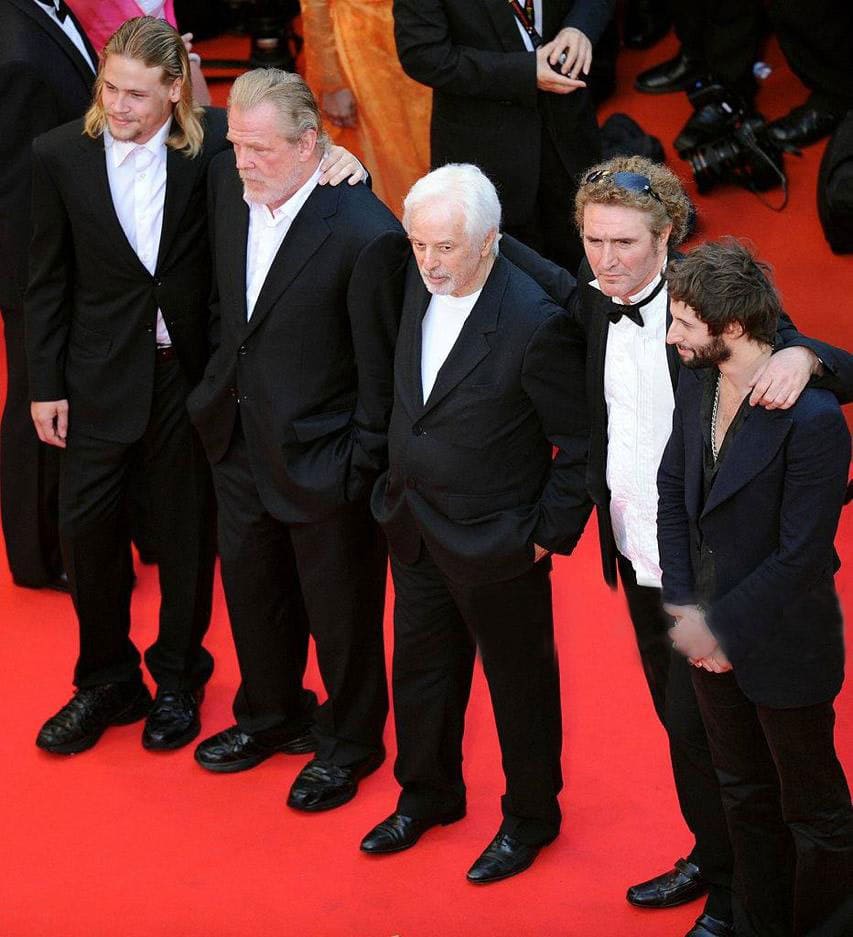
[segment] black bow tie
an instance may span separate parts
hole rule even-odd
[[[53,10],[56,14],[60,22],[64,22],[65,19],[69,12],[69,10],[64,0],[41,0],[37,0],[38,3],[47,9]]]
[[[644,325],[644,320],[639,310],[644,306],[651,302],[661,291],[665,285],[665,279],[661,276],[660,280],[651,293],[643,299],[634,304],[628,305],[611,303],[612,309],[608,310],[607,317],[611,323],[618,323],[624,315],[638,326],[642,328]]]

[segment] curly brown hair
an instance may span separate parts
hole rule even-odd
[[[613,204],[638,209],[648,214],[650,230],[657,239],[669,224],[673,225],[668,242],[670,247],[677,247],[687,235],[691,204],[678,177],[666,167],[640,156],[617,156],[594,166],[584,173],[575,198],[575,219],[579,232],[583,233],[584,210],[587,204]],[[626,189],[617,184],[612,177],[616,172],[630,172],[645,176],[649,181],[652,192],[656,194],[657,199],[651,193]],[[597,172],[602,174],[593,181],[585,181]]]

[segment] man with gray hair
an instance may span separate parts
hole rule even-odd
[[[228,107],[228,138],[234,146],[210,167],[209,210],[216,274],[213,309],[215,353],[188,404],[212,465],[218,504],[222,577],[242,679],[234,704],[236,724],[197,746],[196,761],[215,773],[250,769],[275,753],[317,752],[290,789],[289,806],[316,812],[338,806],[355,796],[359,780],[382,764],[387,698],[382,630],[386,572],[385,541],[369,512],[368,493],[385,464],[386,428],[391,406],[393,354],[407,244],[396,219],[365,186],[319,187],[325,138],[313,95],[299,76],[271,68],[243,74],[233,85]],[[321,707],[302,685],[309,631],[315,639],[320,672],[329,696]]]
[[[406,274],[405,297],[396,354],[394,400],[389,433],[389,468],[373,489],[372,507],[388,537],[396,597],[393,684],[398,748],[395,775],[402,788],[396,811],[367,834],[360,848],[373,855],[411,848],[428,828],[463,818],[467,806],[462,766],[462,735],[476,648],[480,651],[493,705],[507,783],[501,829],[467,874],[474,884],[496,881],[524,871],[559,831],[561,719],[550,588],[551,552],[570,553],[590,512],[583,484],[587,434],[584,400],[582,346],[569,319],[534,282],[496,252],[501,208],[493,185],[476,166],[450,164],[418,180],[404,201],[404,222],[414,254]]]

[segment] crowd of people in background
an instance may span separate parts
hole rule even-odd
[[[313,753],[290,786],[288,806],[312,814],[344,805],[386,757],[382,736],[389,708],[382,624],[388,559],[394,585],[392,687],[399,800],[359,844],[368,855],[409,850],[432,828],[465,818],[462,734],[477,652],[488,683],[506,783],[500,827],[466,874],[480,886],[523,873],[560,831],[562,721],[550,580],[552,554],[570,555],[594,511],[605,582],[623,587],[652,701],[669,740],[673,777],[695,848],[670,869],[628,889],[627,901],[652,910],[707,897],[687,937],[843,937],[853,926],[853,808],[832,735],[844,655],[833,542],[847,487],[851,440],[840,408],[853,395],[853,356],[799,332],[782,307],[768,267],[734,239],[680,252],[695,210],[675,173],[640,154],[604,158],[590,79],[615,20],[613,0],[303,2],[308,78],[276,68],[253,68],[234,80],[226,111],[211,108],[190,34],[179,35],[172,4],[0,0],[0,75],[6,75],[0,130],[0,293],[9,376],[0,452],[3,527],[14,581],[71,592],[80,631],[73,697],[42,725],[35,744],[58,756],[89,750],[109,727],[144,720],[143,747],[176,750],[196,740],[213,659],[205,647],[217,554],[240,675],[231,725],[196,744],[195,761],[211,773],[247,771],[276,754]],[[674,144],[681,155],[718,140],[754,110],[753,64],[768,13],[788,61],[811,95],[765,131],[781,147],[805,146],[830,133],[853,102],[853,12],[782,2],[673,4],[632,0],[622,21],[626,44],[648,46],[675,22],[679,55],[636,76],[642,93],[688,91],[696,109]],[[161,597],[158,637],[142,656],[130,637],[134,539],[158,565]],[[364,164],[329,143],[322,121],[360,128]],[[326,695],[321,703],[303,681],[311,637]]]

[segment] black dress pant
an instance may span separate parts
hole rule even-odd
[[[423,545],[418,561],[410,566],[391,559],[395,590],[393,690],[398,752],[394,773],[402,789],[397,810],[404,815],[429,819],[464,807],[466,796],[462,770],[462,740],[476,647],[480,652],[494,712],[506,780],[501,831],[531,846],[550,842],[559,832],[561,816],[557,796],[561,788],[561,704],[554,642],[550,579],[551,560],[545,559],[517,579],[474,586],[455,583],[442,574]]]
[[[716,675],[694,667],[692,676],[719,778],[735,856],[734,915],[737,937],[846,937],[853,932],[853,812],[847,783],[834,748],[834,712],[832,702],[792,709],[775,709],[754,704],[739,689],[734,672]]]
[[[21,586],[42,587],[58,577],[62,571],[58,529],[58,500],[59,450],[39,442],[31,417],[24,337],[24,312],[21,306],[3,308],[4,336],[7,370],[7,389],[0,430],[0,512],[8,562],[13,580]]]
[[[157,363],[151,413],[143,438],[129,445],[98,439],[75,429],[73,399],[70,404],[69,435],[60,466],[59,519],[63,556],[80,628],[80,652],[73,680],[80,687],[140,678],[138,651],[129,637],[132,576],[127,493],[136,473],[143,472],[151,492],[150,515],[158,553],[161,597],[158,638],[145,654],[146,666],[159,686],[168,689],[193,689],[205,683],[213,670],[213,659],[201,644],[210,620],[215,552],[213,503],[208,465],[185,408],[189,385],[176,359]]]
[[[504,231],[526,244],[547,258],[575,275],[583,256],[583,246],[574,221],[574,202],[580,176],[601,158],[600,137],[591,104],[588,99],[577,115],[578,131],[572,152],[564,157],[559,151],[548,127],[543,125],[541,136],[539,179],[536,201],[531,217],[524,219],[508,219],[503,227]]]
[[[287,524],[269,514],[261,501],[252,472],[246,442],[238,424],[226,457],[214,467],[214,480],[219,506],[219,541],[222,577],[242,681],[234,702],[234,714],[241,729],[274,745],[314,722],[319,758],[345,767],[382,750],[382,735],[388,707],[382,624],[387,570],[386,541],[364,501],[343,506],[329,516],[308,524]],[[314,711],[315,697],[302,687],[309,631],[314,638],[320,673],[328,695],[326,701]]]
[[[638,585],[632,564],[622,554],[617,554],[617,562],[646,678],[656,711],[668,734],[674,781],[682,814],[695,839],[695,845],[688,858],[699,867],[710,889],[706,912],[719,919],[731,920],[731,882],[733,858],[718,780],[712,761],[707,737],[691,681],[691,666],[683,656],[672,649],[668,631],[672,624],[662,607],[661,590]]]

